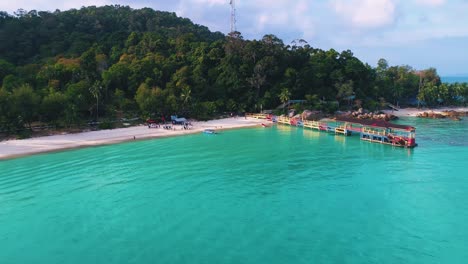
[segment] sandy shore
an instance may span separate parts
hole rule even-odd
[[[414,117],[421,113],[427,112],[440,113],[444,112],[445,111],[451,111],[451,110],[459,112],[468,112],[468,107],[446,107],[442,108],[438,108],[436,109],[424,108],[419,109],[417,108],[404,108],[400,109],[397,111],[388,110],[384,110],[383,112],[388,114],[392,114],[399,117],[406,117],[404,116]]]
[[[11,140],[0,142],[0,160],[2,160],[40,153],[50,152],[83,147],[94,146],[118,143],[128,141],[148,139],[162,137],[178,136],[189,134],[200,133],[205,129],[210,128],[218,130],[241,128],[258,126],[265,121],[251,118],[227,118],[225,119],[213,120],[205,122],[193,122],[193,128],[189,130],[183,130],[181,126],[175,126],[176,130],[168,130],[161,128],[149,128],[143,125],[139,126],[109,130],[92,131],[73,134],[67,134],[50,136],[19,140]],[[468,112],[468,107],[454,107],[450,108],[442,108],[432,109],[424,108],[420,109],[414,108],[406,108],[396,111],[386,110],[383,112],[400,117],[412,117],[416,116],[420,113],[427,112],[441,113],[449,110]]]
[[[207,121],[208,122],[192,122],[193,128],[189,130],[183,130],[181,126],[177,125],[175,130],[168,130],[161,128],[149,128],[143,125],[139,126],[109,130],[105,130],[50,136],[19,140],[11,140],[0,142],[0,160],[8,159],[40,153],[92,146],[111,144],[128,141],[184,135],[189,134],[200,133],[206,128],[220,130],[259,126],[264,121],[250,118],[246,118],[231,118]]]

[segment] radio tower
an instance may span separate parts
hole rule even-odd
[[[230,0],[231,10],[231,17],[230,32],[232,33],[236,31],[237,31],[236,24],[236,13],[235,0]]]

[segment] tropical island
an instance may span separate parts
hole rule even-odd
[[[51,12],[19,10],[13,14],[0,13],[0,60],[0,137],[5,138],[28,138],[36,129],[77,131],[120,127],[150,119],[168,118],[172,114],[200,120],[208,120],[232,113],[259,112],[268,108],[280,115],[284,110],[278,105],[285,105],[293,99],[301,99],[301,104],[288,105],[298,111],[309,109],[331,114],[339,110],[346,111],[363,108],[372,111],[387,109],[388,105],[422,107],[465,106],[468,98],[468,83],[442,84],[435,68],[417,70],[408,65],[392,66],[384,59],[379,59],[377,67],[361,62],[350,50],[340,51],[319,49],[299,38],[288,45],[274,35],[265,35],[261,40],[244,40],[240,32],[234,31],[227,35],[211,31],[206,27],[192,23],[189,19],[178,17],[173,13],[156,11],[149,8],[133,9],[127,6],[112,5]]]
[[[17,10],[25,1],[1,1],[0,18],[0,264],[35,263],[156,263],[160,264],[213,263],[273,264],[338,263],[420,264],[465,263],[468,256],[468,180],[466,171],[468,155],[467,84],[446,79],[445,74],[467,72],[464,45],[468,42],[466,6],[462,1],[382,1],[346,0],[294,1],[243,1],[239,8],[243,35],[234,29],[228,34],[213,32],[173,13],[122,6],[87,7],[55,12]],[[136,6],[148,5],[184,14],[226,33],[229,3],[233,12],[236,0],[181,0],[177,1],[126,1]],[[61,1],[27,1],[28,8],[76,7],[85,1]],[[269,32],[285,38],[298,34],[313,40],[282,40]],[[406,61],[420,68],[403,65]]]

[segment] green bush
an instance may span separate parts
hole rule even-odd
[[[364,108],[368,109],[370,111],[375,111],[380,109],[380,103],[374,100],[369,100],[364,103]]]
[[[28,129],[23,129],[25,130],[21,130],[16,136],[17,139],[23,139],[30,138],[32,134],[32,131]]]
[[[286,113],[282,110],[284,109],[274,109],[273,112],[273,114],[277,116],[282,116],[280,115],[284,114]]]
[[[105,122],[101,122],[98,126],[99,129],[111,129],[115,128],[115,127],[114,123],[107,121],[103,121]]]

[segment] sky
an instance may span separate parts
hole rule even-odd
[[[338,51],[349,49],[361,60],[375,67],[379,58],[384,58],[392,65],[409,65],[418,70],[434,66],[441,76],[468,75],[468,0],[269,0],[234,0],[236,5],[237,29],[245,39],[260,39],[266,34],[274,34],[288,44],[297,39],[304,39],[313,47],[327,50],[332,48]],[[158,10],[173,12],[182,17],[187,17],[197,24],[206,25],[211,31],[230,32],[230,0],[63,0],[59,1],[45,0],[18,0],[12,1],[0,0],[0,10],[12,13],[18,9],[45,11],[64,10],[92,5],[98,6],[114,4],[127,5],[133,8],[149,7]]]

